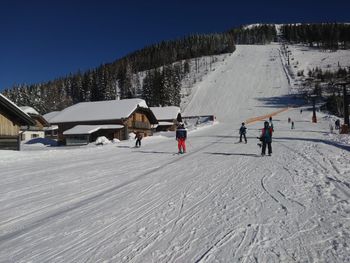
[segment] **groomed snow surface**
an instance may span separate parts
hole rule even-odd
[[[21,152],[0,151],[0,262],[350,262],[350,256],[350,207],[349,203],[350,189],[350,146],[337,140],[338,136],[329,134],[329,119],[318,113],[318,124],[310,123],[312,112],[305,106],[301,115],[300,108],[293,108],[274,116],[273,156],[261,157],[257,138],[263,121],[248,124],[248,144],[237,143],[240,123],[246,119],[271,113],[294,103],[288,96],[283,96],[288,92],[277,45],[262,46],[241,46],[218,68],[200,83],[185,111],[197,114],[215,110],[219,124],[188,132],[187,154],[178,155],[175,137],[157,136],[142,139],[142,148],[134,148],[134,141],[126,141],[102,146],[68,147],[29,148]],[[295,122],[295,129],[291,130],[288,116]],[[205,109],[204,93],[208,97]]]

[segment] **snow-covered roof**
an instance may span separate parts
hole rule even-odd
[[[136,107],[148,108],[148,107],[145,101],[141,99],[128,99],[124,100],[112,100],[108,101],[88,102],[84,102],[76,104],[65,109],[60,112],[50,120],[50,123],[55,123],[78,122],[87,121],[114,120],[118,119],[127,118],[138,108]]]
[[[63,132],[64,135],[71,135],[86,134],[90,134],[95,132],[101,129],[120,129],[124,127],[123,125],[78,125],[76,126]]]
[[[50,122],[50,120],[58,114],[61,112],[59,111],[54,111],[47,113],[43,115],[44,119],[49,122]]]
[[[36,115],[40,115],[38,111],[37,111],[33,108],[29,106],[21,106],[20,109],[24,112],[29,115],[29,114]]]
[[[179,112],[180,114],[180,108],[175,106],[170,106],[166,107],[150,107],[151,110],[159,121],[164,120],[169,120],[176,119],[178,114]]]
[[[44,130],[47,131],[58,130],[59,126],[58,128],[58,125],[52,125],[48,127],[44,127]]]
[[[167,126],[174,125],[174,123],[172,122],[160,122],[159,121],[158,126]]]
[[[11,110],[17,113],[17,114],[26,125],[31,124],[31,125],[35,124],[34,120],[26,113],[23,110],[10,100],[0,93],[0,104],[3,104],[6,108],[11,109],[13,109]]]

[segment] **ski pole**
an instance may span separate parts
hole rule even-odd
[[[190,148],[193,148],[192,144],[188,141],[187,140],[188,144],[192,147]]]

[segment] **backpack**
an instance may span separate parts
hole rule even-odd
[[[265,129],[264,127],[262,134],[262,138],[266,141],[267,141],[267,142],[271,140],[272,136],[272,128],[268,127],[270,128]]]

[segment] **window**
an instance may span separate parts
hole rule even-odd
[[[33,139],[39,137],[39,135],[37,134],[31,134],[31,138]]]

